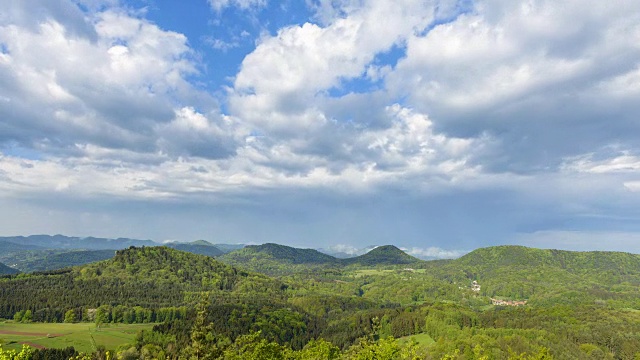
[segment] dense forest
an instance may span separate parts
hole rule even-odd
[[[117,251],[112,259],[76,267],[29,274],[7,275],[0,278],[0,317],[14,321],[29,321],[118,323],[150,322],[156,324],[151,331],[141,331],[135,342],[110,354],[120,358],[293,359],[636,359],[640,357],[640,256],[626,253],[541,250],[515,246],[504,246],[479,249],[455,260],[423,261],[410,257],[394,246],[379,247],[365,255],[345,261],[308,249],[297,249],[273,244],[236,250],[217,259],[164,247],[131,248]],[[100,358],[107,356],[104,351],[85,355]],[[32,357],[42,356],[43,350],[32,350]]]
[[[4,264],[0,263],[0,275],[10,274],[14,274],[18,272],[17,270],[10,267]]]

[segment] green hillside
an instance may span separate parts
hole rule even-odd
[[[14,323],[80,321],[100,325],[112,323],[158,323],[152,330],[139,334],[128,351],[152,358],[190,358],[197,344],[205,344],[211,358],[260,358],[254,351],[271,351],[272,358],[306,359],[315,357],[322,347],[343,359],[376,358],[396,359],[399,354],[415,354],[411,359],[551,359],[634,359],[640,352],[640,271],[638,255],[608,252],[575,252],[533,249],[519,246],[502,246],[479,249],[455,260],[421,261],[406,254],[395,246],[382,246],[356,258],[342,260],[308,249],[299,249],[273,244],[246,247],[220,257],[230,263],[235,260],[243,269],[255,269],[278,276],[274,278],[243,270],[209,257],[165,247],[132,248],[116,251],[111,259],[61,270],[0,276],[0,316]],[[415,345],[408,340],[412,335],[421,340]],[[472,281],[476,281],[480,288],[472,289]]]
[[[40,257],[34,257],[19,263],[17,267],[23,272],[43,271],[60,269],[67,267],[82,265],[111,258],[114,256],[114,250],[78,250],[59,253],[52,253],[44,252],[44,255]]]
[[[206,256],[216,257],[221,255],[225,253],[219,249],[206,241],[201,240],[197,242],[187,243],[170,243],[165,245],[165,246],[178,250]]]
[[[221,256],[220,260],[235,266],[244,267],[251,270],[271,275],[282,275],[296,273],[312,273],[330,271],[335,271],[346,266],[361,266],[365,267],[388,266],[410,264],[423,262],[422,260],[412,257],[393,245],[379,246],[365,254],[355,257],[344,259],[339,259],[314,249],[302,249],[276,244],[268,243],[261,245],[251,245]]]
[[[142,247],[117,251],[112,259],[63,270],[19,275],[0,279],[0,317],[12,318],[18,310],[32,310],[34,321],[62,321],[66,310],[75,310],[79,317],[90,308],[96,308],[104,304],[112,304],[126,308],[139,307],[155,311],[161,308],[185,306],[194,303],[193,295],[205,291],[215,293],[221,296],[248,296],[255,291],[267,294],[280,292],[281,283],[261,275],[244,272],[205,256],[188,253],[164,247]]]
[[[329,255],[324,254],[314,249],[302,249],[271,243],[267,243],[262,245],[250,245],[241,250],[240,253],[250,254],[253,253],[262,253],[270,255],[274,259],[285,261],[295,264],[308,264],[333,263],[337,260]]]
[[[367,253],[359,256],[340,260],[342,264],[356,264],[364,266],[391,265],[418,263],[424,262],[423,261],[407,254],[395,246],[391,245],[386,245],[384,246],[380,246],[373,249]]]
[[[17,274],[19,271],[4,264],[0,263],[0,275]]]
[[[616,306],[633,307],[640,306],[640,255],[616,252],[579,252],[536,249],[519,246],[498,246],[474,250],[458,259],[440,262],[426,262],[423,268],[440,278],[468,287],[473,279],[481,285],[480,295],[518,300],[527,299],[530,304],[547,305],[553,304],[602,303],[618,304]]]

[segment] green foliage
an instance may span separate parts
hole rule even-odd
[[[351,265],[356,264],[362,266],[396,265],[405,264],[420,263],[424,262],[407,254],[395,246],[391,245],[386,245],[377,247],[363,255],[351,258],[341,259],[341,262],[346,265]]]
[[[85,318],[88,309],[96,309],[102,306],[105,313],[108,309],[111,315],[102,322],[147,322],[162,321],[167,315],[165,309],[186,306],[197,302],[193,295],[205,291],[211,291],[221,297],[250,296],[255,293],[278,296],[282,291],[282,283],[262,275],[246,273],[219,262],[209,257],[191,254],[163,247],[135,248],[119,251],[113,259],[74,268],[0,278],[0,317],[9,318],[20,311],[30,309],[33,313],[33,321],[51,321],[62,322],[70,307],[83,317],[79,321],[96,321],[93,317]],[[133,314],[125,309],[136,309]],[[175,314],[171,317],[180,317]]]
[[[33,352],[32,348],[24,344],[21,351],[11,350],[4,350],[0,344],[0,360],[31,360]]]
[[[72,309],[65,312],[64,322],[67,323],[72,323],[76,322],[76,317],[75,310]]]

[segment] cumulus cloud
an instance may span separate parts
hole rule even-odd
[[[535,172],[544,167],[557,168],[565,157],[583,153],[585,148],[598,148],[615,143],[632,145],[635,140],[628,135],[639,130],[633,118],[640,108],[626,99],[633,94],[633,80],[637,73],[640,50],[638,39],[640,5],[626,1],[619,6],[573,1],[558,3],[543,1],[522,2],[478,1],[472,11],[461,15],[455,20],[435,27],[427,33],[410,36],[406,42],[406,55],[387,77],[387,85],[394,93],[408,97],[410,105],[429,114],[437,129],[453,135],[466,137],[487,133],[501,138],[501,152],[485,159],[487,167],[499,171]],[[571,142],[567,143],[565,134],[571,135]]]
[[[329,194],[355,202],[364,197],[384,199],[371,206],[387,206],[376,221],[392,218],[403,209],[389,205],[397,196],[418,199],[415,208],[425,212],[429,204],[448,206],[441,196],[451,196],[459,210],[448,208],[448,224],[471,223],[494,236],[485,223],[504,231],[569,230],[597,222],[599,232],[620,224],[630,231],[636,215],[640,180],[638,132],[640,61],[640,4],[624,0],[617,6],[598,2],[570,1],[565,2],[484,0],[471,3],[455,1],[309,1],[314,14],[307,23],[286,25],[272,33],[264,32],[241,63],[228,88],[221,87],[215,96],[202,89],[208,71],[214,71],[185,35],[162,27],[145,18],[147,13],[120,7],[117,0],[64,1],[9,0],[0,13],[0,190],[15,200],[48,193],[86,199],[105,197],[187,203],[217,201],[230,193],[253,205],[255,193],[295,193],[294,199],[312,199]],[[265,8],[265,0],[209,0],[216,13],[232,7],[242,10]],[[455,251],[415,248],[415,254],[455,257]],[[450,231],[471,244],[474,230],[455,225]],[[207,44],[231,52],[237,41],[232,37]],[[363,228],[375,211],[357,220]],[[492,210],[502,215],[492,219],[485,218]],[[380,228],[362,234],[378,235]],[[278,198],[263,200],[271,206]],[[413,226],[424,219],[412,217]],[[461,200],[465,195],[477,205]],[[291,210],[300,204],[291,200]]]
[[[230,7],[236,7],[245,10],[253,8],[260,8],[266,6],[268,0],[207,0],[213,10],[219,12],[224,9]]]

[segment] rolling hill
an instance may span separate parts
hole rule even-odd
[[[97,250],[105,250],[109,249],[114,250],[126,248],[130,246],[157,246],[158,244],[150,240],[141,240],[125,238],[114,239],[90,237],[83,238],[77,237],[71,237],[58,234],[59,235],[34,235],[28,236],[0,237],[0,242],[9,242],[18,244],[36,246],[45,249],[74,249]]]
[[[237,252],[237,254],[243,253],[246,254],[261,253],[266,254],[277,260],[289,262],[295,264],[324,264],[336,262],[336,258],[313,249],[305,249],[297,248],[271,243],[267,243],[262,245],[250,245]]]
[[[220,260],[235,266],[244,267],[251,270],[271,275],[281,275],[293,273],[311,273],[335,270],[347,266],[361,266],[366,267],[398,265],[416,263],[421,263],[421,260],[408,255],[398,248],[392,245],[377,247],[365,254],[359,256],[343,259],[337,258],[314,249],[303,249],[270,243],[260,245],[251,245],[221,256]]]
[[[215,246],[205,241],[201,240],[189,243],[177,243],[179,242],[169,243],[165,244],[165,246],[178,250],[206,256],[215,257],[219,256],[225,253],[219,249]]]
[[[365,254],[355,257],[343,259],[340,260],[341,263],[349,265],[356,264],[364,266],[391,265],[395,265],[416,263],[420,263],[424,261],[407,254],[403,251],[395,246],[391,245],[387,245],[383,246],[380,246],[373,249]]]
[[[31,259],[23,261],[17,264],[17,266],[21,271],[26,272],[54,270],[74,266],[82,265],[112,258],[114,255],[114,250],[79,250],[60,253],[46,254],[40,257],[35,257]]]
[[[89,308],[96,308],[103,304],[116,304],[126,307],[138,306],[148,309],[155,309],[193,304],[193,300],[188,295],[206,291],[237,298],[252,295],[245,288],[267,294],[280,291],[281,283],[265,276],[241,271],[207,256],[188,253],[165,247],[145,247],[120,250],[110,259],[76,267],[0,279],[0,293],[4,294],[0,299],[0,317],[11,318],[16,309],[32,309],[34,313],[34,321],[53,320],[61,321],[65,311],[76,308],[79,314]]]
[[[0,275],[6,275],[15,274],[19,272],[19,271],[4,264],[0,263]]]
[[[640,255],[616,252],[583,252],[537,249],[520,246],[496,246],[475,250],[455,260],[425,262],[422,267],[429,273],[438,278],[469,287],[473,279],[481,285],[480,295],[522,300],[527,299],[531,305],[548,306],[552,304],[602,303],[614,301],[622,305],[634,308],[640,305],[640,288]]]

